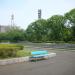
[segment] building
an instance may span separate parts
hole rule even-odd
[[[5,32],[13,28],[17,28],[18,26],[15,25],[14,20],[14,14],[12,14],[11,17],[11,24],[9,25],[0,25],[0,32]]]
[[[9,30],[10,26],[0,25],[0,32],[5,32]]]

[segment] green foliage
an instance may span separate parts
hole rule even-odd
[[[75,9],[72,9],[72,10],[66,13],[65,16],[66,19],[70,21],[69,22],[70,28],[69,29],[71,30],[71,34],[70,37],[71,35],[71,40],[69,41],[75,41]]]
[[[31,23],[26,30],[23,30],[17,27],[11,27],[8,31],[4,33],[0,33],[0,42],[14,42],[25,41],[36,42],[40,43],[39,42],[55,41],[53,42],[59,41],[63,41],[67,42],[71,41],[75,41],[75,9],[72,9],[72,10],[68,12],[65,14],[63,15],[65,16],[59,15],[54,15],[46,20],[44,19],[39,19]]]
[[[27,56],[31,56],[31,52],[26,50],[19,50],[19,52],[18,50],[16,54],[17,56],[18,57],[22,57]]]
[[[70,23],[75,23],[75,8],[71,10],[65,14],[66,19],[70,20]]]
[[[44,40],[44,41],[48,38],[45,37],[47,33],[47,27],[46,29],[47,25],[47,21],[43,19],[39,19],[41,20],[38,20],[34,22],[29,25],[26,31],[26,34],[27,40],[34,42],[36,42],[39,41],[37,42]]]
[[[41,42],[54,41],[62,41],[63,39],[64,31],[65,25],[64,27],[65,20],[63,16],[59,15],[55,15],[53,16],[46,21],[47,20],[41,19],[34,22],[29,25],[26,31],[27,40],[29,41],[36,42]]]
[[[7,33],[9,40],[13,42],[16,42],[25,40],[24,31],[18,28],[12,28],[14,29],[10,29]]]
[[[0,42],[5,42],[6,41],[13,42],[24,41],[25,39],[25,31],[19,28],[13,27],[12,28],[7,31],[8,32],[0,33]]]
[[[7,41],[8,38],[7,33],[2,33],[1,31],[0,36],[0,42],[4,42]]]
[[[14,44],[0,44],[0,58],[5,58],[12,57],[16,57],[16,52],[19,50],[23,49],[23,46]]]
[[[11,48],[13,47],[9,48],[0,48],[0,58],[3,58],[14,57],[16,56],[17,49],[15,48]]]
[[[31,23],[28,27],[25,33],[26,33],[26,37],[28,41],[35,42],[41,42],[54,41],[54,42],[61,41],[69,42],[70,41],[75,41],[75,9],[70,10],[72,11],[67,12],[64,16],[60,15],[54,15],[50,18],[46,20],[42,19],[40,19],[36,21]]]
[[[24,46],[23,45],[13,44],[0,44],[0,48],[14,48],[19,50],[23,50]]]
[[[48,36],[49,36],[51,40],[59,41],[63,40],[63,34],[65,26],[64,28],[64,26],[65,20],[63,16],[59,15],[55,15],[53,16],[46,21],[48,21],[49,29],[50,30],[48,34]]]

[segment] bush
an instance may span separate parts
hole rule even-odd
[[[13,48],[0,48],[0,58],[4,58],[11,57],[15,57],[16,55],[17,49]]]
[[[0,58],[15,57],[16,57],[16,55],[17,51],[23,49],[23,46],[15,44],[0,44]]]
[[[23,45],[13,44],[0,44],[0,48],[13,48],[11,47],[18,49],[19,50],[23,50],[24,46]]]
[[[18,50],[23,50],[24,48],[24,46],[22,45],[15,45],[20,49]]]
[[[18,50],[16,55],[19,57],[30,56],[31,55],[30,51],[23,50],[19,50],[19,52]]]

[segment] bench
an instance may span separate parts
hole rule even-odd
[[[32,51],[31,54],[30,61],[35,60],[48,59],[48,55],[49,55],[47,50],[40,50],[38,51]]]

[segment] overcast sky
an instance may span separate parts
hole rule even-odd
[[[22,28],[26,29],[29,24],[34,21],[38,19],[37,13],[38,9],[41,9],[42,11],[42,18],[47,19],[51,17],[52,15],[61,14],[59,15],[64,15],[64,13],[65,13],[71,10],[71,9],[75,8],[75,0],[0,0],[0,25],[8,25],[9,24],[10,26],[11,22],[11,15],[14,14],[14,18],[16,18],[14,20],[16,25],[21,27]]]

